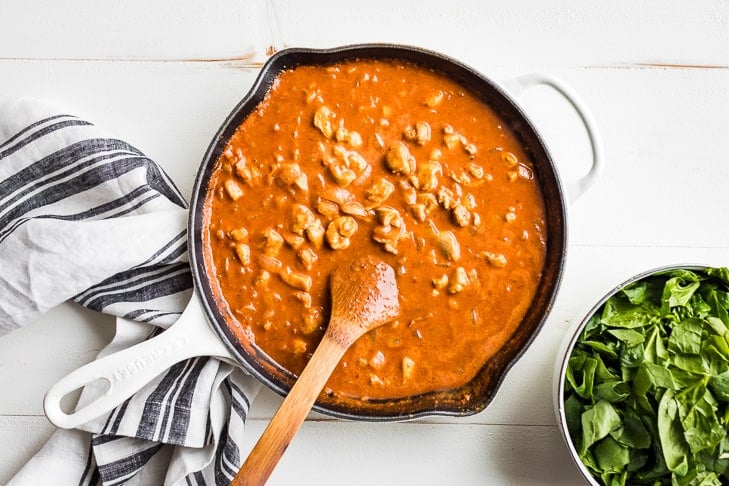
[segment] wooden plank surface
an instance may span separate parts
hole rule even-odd
[[[459,484],[581,484],[557,431],[552,406],[552,371],[561,339],[591,304],[612,287],[633,274],[666,263],[695,262],[729,266],[729,226],[722,221],[727,209],[729,92],[729,4],[718,0],[699,2],[588,2],[573,0],[553,4],[523,0],[512,2],[394,2],[377,0],[359,4],[329,1],[116,2],[83,0],[59,3],[33,0],[0,2],[0,96],[29,96],[44,99],[92,121],[111,134],[129,141],[161,164],[188,197],[197,165],[218,125],[253,82],[267,47],[340,45],[355,42],[400,42],[435,49],[463,60],[498,81],[537,70],[554,74],[571,86],[589,106],[601,130],[605,149],[605,171],[594,187],[569,208],[570,245],[565,276],[555,307],[536,341],[514,367],[488,410],[472,417],[456,419],[440,417],[403,424],[359,424],[312,415],[273,477],[273,484],[288,484],[315,460],[326,457],[335,471],[324,484],[337,484],[364,463],[372,466],[351,484],[443,484],[457,476]],[[6,444],[0,468],[0,484],[4,484],[54,430],[42,414],[41,400],[46,387],[72,369],[90,360],[114,333],[112,320],[66,303],[25,328],[0,338],[0,444]],[[549,144],[564,180],[576,179],[587,169],[587,150],[577,119],[563,101],[546,88],[534,88],[520,99]],[[252,407],[248,437],[252,444],[281,400],[264,391]]]

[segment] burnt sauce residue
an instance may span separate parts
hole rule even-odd
[[[345,355],[328,382],[326,391],[345,397],[394,398],[459,387],[470,381],[515,331],[533,299],[544,264],[546,243],[544,203],[531,161],[514,136],[491,109],[459,85],[431,71],[403,61],[361,60],[326,66],[302,66],[282,72],[263,101],[235,132],[216,164],[207,194],[205,238],[206,264],[227,313],[228,325],[243,341],[254,335],[255,343],[279,364],[297,374],[302,370],[325,331],[330,310],[329,278],[334,268],[354,256],[372,254],[395,268],[400,298],[400,317],[360,338]]]

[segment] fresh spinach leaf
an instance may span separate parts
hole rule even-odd
[[[630,455],[629,448],[619,443],[610,436],[608,436],[599,442],[595,447],[595,455],[598,466],[605,472],[621,473],[625,466],[629,465],[630,459]]]
[[[581,417],[582,435],[582,453],[599,440],[605,437],[611,432],[618,429],[622,424],[621,420],[614,408],[610,403],[604,400],[600,400],[592,407],[584,412]]]
[[[687,305],[694,293],[699,288],[700,284],[697,276],[691,272],[686,272],[683,274],[669,279],[665,284],[662,300],[662,310],[665,314],[672,308],[679,306],[683,306]]]
[[[678,476],[685,476],[689,470],[688,460],[689,448],[683,437],[681,425],[678,416],[678,410],[679,406],[673,395],[672,391],[668,390],[663,395],[658,407],[658,424],[659,438],[662,452],[668,468]]]
[[[568,362],[565,389],[565,412],[568,430],[583,463],[598,481],[606,485],[645,484],[702,485],[729,484],[729,268],[709,268],[701,270],[679,269],[650,276],[629,285],[611,297],[589,318]]]
[[[709,381],[709,387],[712,392],[717,399],[725,402],[729,401],[729,370],[719,374],[711,377]]]
[[[632,411],[627,411],[623,417],[623,427],[615,437],[618,442],[628,447],[636,449],[648,449],[651,444],[651,435],[641,419]]]
[[[675,326],[668,341],[668,346],[669,350],[680,353],[699,355],[701,349],[703,330],[703,324],[699,319],[691,318],[683,321],[680,326]]]
[[[645,335],[643,333],[636,331],[632,329],[611,329],[606,332],[608,332],[628,346],[632,346],[643,343],[645,339]]]
[[[621,291],[625,295],[629,302],[635,305],[639,305],[646,301],[648,297],[648,288],[647,282],[643,281],[639,281],[633,285],[629,285]]]
[[[621,380],[613,380],[611,381],[606,381],[594,387],[594,397],[599,400],[604,400],[613,403],[619,402],[627,399],[631,395],[631,390],[628,384]]]

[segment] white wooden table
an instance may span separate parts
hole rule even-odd
[[[222,119],[251,86],[268,47],[305,46],[324,47],[360,42],[395,42],[423,46],[454,56],[499,81],[534,71],[551,73],[573,87],[590,107],[602,133],[607,164],[600,180],[569,208],[570,241],[566,272],[556,305],[536,341],[511,372],[489,409],[470,418],[439,418],[399,424],[350,423],[313,415],[305,424],[271,479],[271,484],[343,484],[583,484],[559,435],[553,413],[551,381],[557,349],[569,325],[582,317],[582,312],[614,285],[637,272],[668,263],[698,262],[729,266],[729,5],[719,0],[697,2],[620,0],[609,2],[570,0],[557,3],[525,0],[451,2],[371,0],[364,2],[257,0],[220,0],[213,2],[178,0],[113,2],[108,0],[1,0],[0,5],[0,96],[31,96],[48,100],[132,143],[163,166],[187,196],[203,152]],[[54,430],[42,413],[43,392],[64,374],[89,361],[112,336],[112,319],[65,303],[27,327],[0,338],[0,484],[4,484]],[[585,171],[590,157],[582,130],[567,105],[546,89],[533,89],[521,101],[545,137],[564,179],[574,179]],[[248,430],[251,447],[281,399],[264,391],[252,406]]]

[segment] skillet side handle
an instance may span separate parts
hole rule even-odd
[[[181,316],[171,327],[157,336],[136,345],[91,362],[75,370],[60,380],[49,389],[44,398],[44,411],[49,420],[59,428],[74,428],[109,412],[121,404],[144,386],[176,363],[192,357],[209,355],[232,359],[227,349],[207,323],[198,295],[194,292],[190,302]],[[73,413],[66,413],[61,406],[61,400],[68,394],[98,380],[106,381],[107,388],[99,397],[89,403],[81,404]]]
[[[509,93],[517,97],[529,88],[540,85],[545,85],[551,87],[566,99],[574,109],[578,115],[586,130],[592,153],[592,164],[587,173],[577,180],[565,183],[570,204],[574,202],[594,184],[602,171],[604,163],[604,158],[601,138],[595,122],[588,108],[579,97],[571,88],[555,77],[541,73],[531,73],[510,80],[504,83]]]

